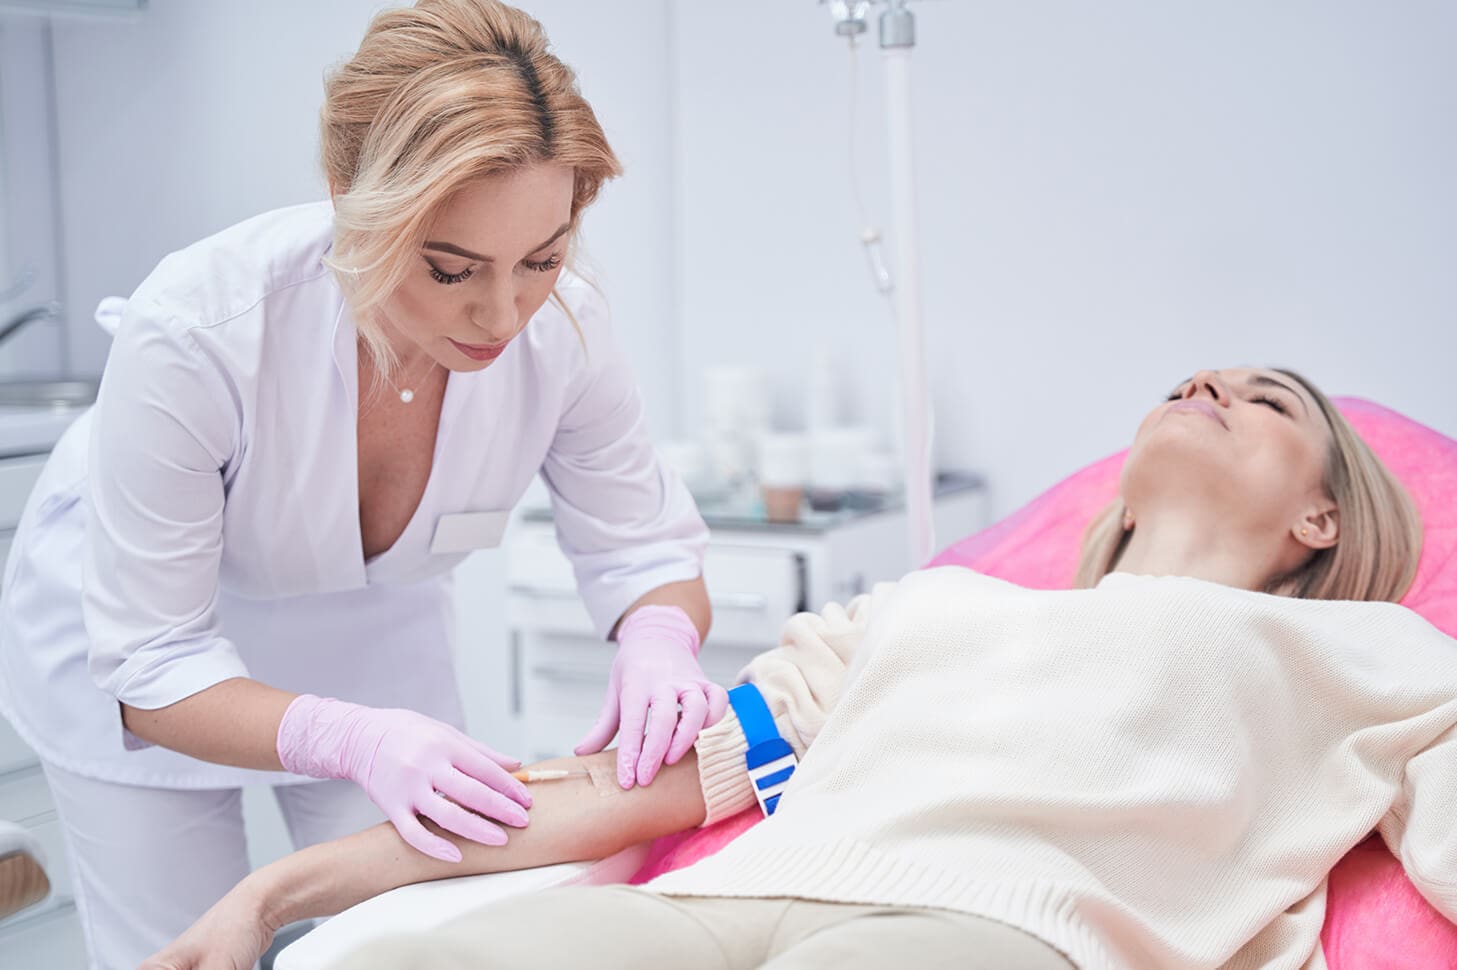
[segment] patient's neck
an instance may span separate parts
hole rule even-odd
[[[1274,571],[1270,563],[1270,551],[1236,533],[1224,524],[1205,521],[1183,515],[1140,517],[1116,566],[1116,571],[1144,575],[1186,576],[1250,590],[1263,590]]]

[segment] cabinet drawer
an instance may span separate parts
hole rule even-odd
[[[51,892],[45,901],[24,912],[27,916],[69,904],[73,897],[71,877],[62,826],[56,814],[52,798],[42,770],[37,766],[0,775],[0,818],[20,825],[38,839],[43,849],[45,869],[51,884]]]
[[[539,634],[526,636],[521,643],[520,695],[531,756],[541,758],[568,753],[594,723],[605,698],[612,657],[612,647],[590,637],[553,634]],[[742,668],[761,650],[709,642],[699,656],[706,674],[717,683],[731,687]]]
[[[31,828],[54,817],[54,806],[42,769],[38,765],[0,775],[0,818]]]
[[[522,644],[521,666],[524,708],[531,710],[539,703],[580,707],[595,715],[604,696],[614,651],[613,646],[592,638],[555,635],[528,636]],[[726,686],[733,684],[738,674],[749,661],[762,650],[758,648],[709,642],[700,653],[701,664],[709,678]],[[559,699],[580,695],[589,695],[579,704],[566,703]]]
[[[12,529],[17,525],[26,502],[45,465],[48,455],[36,455],[13,458],[0,459],[0,529],[7,530]]]
[[[67,857],[62,826],[57,817],[34,827],[29,830],[41,843],[45,858],[45,870],[51,885],[50,895],[39,905],[45,908],[64,906],[74,899],[70,868]]]
[[[800,556],[792,550],[744,546],[711,542],[705,557],[704,576],[715,618],[709,641],[751,645],[761,650],[774,645],[783,622],[804,604],[803,562]],[[511,546],[508,558],[509,622],[525,629],[592,635],[593,628],[578,595],[570,563],[556,546],[554,536],[542,530],[521,533]]]
[[[0,575],[3,575],[4,564],[8,562],[9,553],[14,541],[15,533],[15,529],[0,529]]]
[[[714,615],[709,644],[732,644],[751,648],[756,653],[774,646],[785,622],[791,615],[803,609],[806,594],[803,556],[789,550],[736,546],[725,543],[710,546],[705,561],[705,579]]]
[[[6,720],[0,717],[0,777],[9,772],[36,765],[38,760],[35,754],[18,735]],[[0,817],[5,817],[2,811]]]
[[[4,967],[25,970],[42,967],[48,970],[77,970],[88,965],[78,913],[73,904],[68,902],[48,909],[49,903],[33,907],[0,922],[0,954],[4,954]]]

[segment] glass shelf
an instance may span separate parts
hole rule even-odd
[[[816,511],[810,508],[807,498],[803,503],[799,520],[795,522],[772,522],[767,519],[761,502],[695,496],[700,512],[710,530],[762,531],[780,533],[819,534],[865,518],[902,511],[904,507],[903,497],[897,493],[876,502],[872,500],[851,504],[833,511]],[[978,473],[957,471],[937,473],[934,496],[940,498],[985,488],[985,481]],[[528,521],[552,521],[550,507],[534,506],[524,510],[523,517]]]

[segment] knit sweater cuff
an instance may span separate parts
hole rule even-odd
[[[735,712],[730,707],[721,720],[700,732],[695,745],[698,756],[699,779],[706,808],[705,827],[756,804],[752,783],[749,777],[745,760],[748,744]]]

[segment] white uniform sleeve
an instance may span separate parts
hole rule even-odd
[[[573,564],[578,587],[597,632],[605,637],[633,601],[660,585],[699,578],[708,532],[689,493],[676,473],[660,461],[650,441],[640,398],[631,371],[612,338],[605,303],[596,291],[584,286],[588,298],[573,300],[573,311],[587,341],[586,360],[568,391],[565,409],[542,468],[542,476],[550,492],[559,545]]]
[[[188,332],[172,324],[155,305],[128,306],[111,350],[94,413],[88,472],[90,495],[83,579],[83,614],[90,641],[89,667],[96,684],[126,704],[149,710],[165,706],[247,671],[232,644],[222,636],[216,611],[224,506],[224,469],[235,452],[239,424],[228,385]]]

